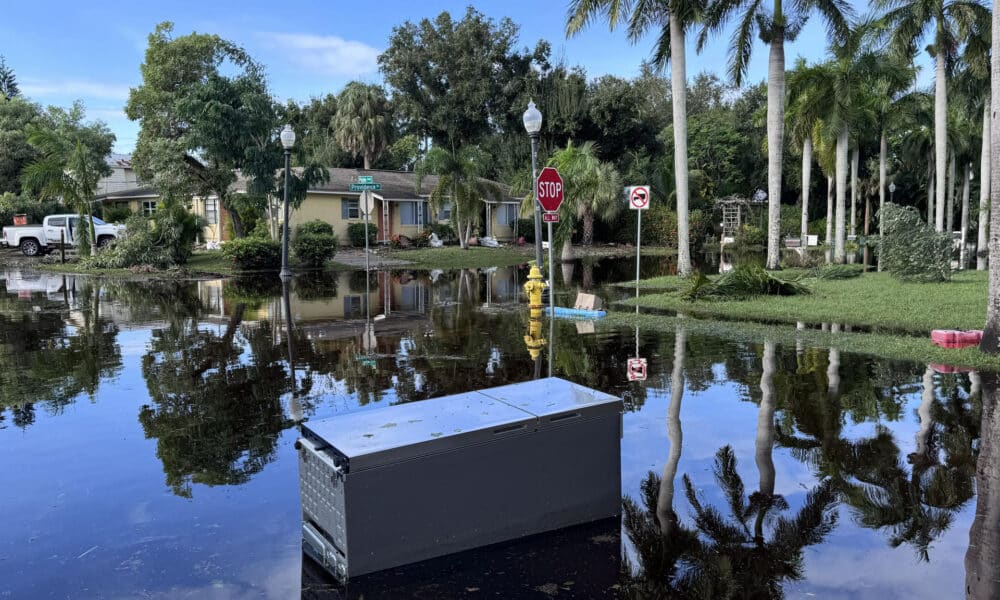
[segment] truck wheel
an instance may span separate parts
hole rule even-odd
[[[97,247],[104,248],[110,245],[114,239],[112,236],[101,236],[98,240]]]
[[[37,240],[30,238],[21,241],[20,246],[21,252],[26,256],[31,257],[39,255],[41,252],[41,247]]]

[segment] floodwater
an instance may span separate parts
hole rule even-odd
[[[572,322],[555,323],[553,344],[535,364],[525,346],[527,312],[520,296],[523,268],[440,272],[393,271],[296,277],[286,298],[277,277],[225,281],[125,283],[69,276],[10,272],[0,275],[0,514],[0,598],[484,598],[961,598],[969,576],[975,598],[997,597],[997,498],[975,490],[997,490],[996,469],[977,469],[977,460],[995,460],[998,418],[982,405],[980,375],[937,366],[876,359],[831,349],[738,342],[684,332],[661,334]],[[585,526],[367,577],[344,590],[302,556],[297,453],[297,422],[521,381],[549,371],[554,375],[625,398],[622,447],[623,519]],[[609,300],[618,293],[595,285],[634,275],[631,261],[604,261],[563,270],[563,290],[593,289]],[[648,381],[628,383],[625,362],[637,353],[650,361]],[[643,264],[644,277],[664,272],[665,260]],[[365,335],[366,316],[374,319],[374,336]],[[978,501],[986,518],[973,522]]]

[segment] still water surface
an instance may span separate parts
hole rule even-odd
[[[701,598],[962,598],[965,594],[965,565],[975,507],[981,428],[997,428],[992,411],[983,411],[978,375],[818,348],[777,346],[765,340],[749,344],[679,332],[665,335],[566,322],[556,322],[551,373],[619,396],[626,404],[622,445],[623,521],[594,525],[370,578],[362,591],[338,589],[302,556],[295,424],[348,411],[423,399],[531,379],[537,370],[525,347],[526,311],[520,297],[523,269],[442,272],[396,271],[299,276],[285,301],[277,278],[222,281],[129,283],[19,272],[1,273],[0,331],[0,598],[343,598],[523,597],[527,598],[670,597]],[[563,289],[592,289],[611,299],[617,293],[594,284],[631,277],[635,263],[606,261],[565,271]],[[649,362],[649,381],[629,384],[625,368],[637,345]],[[643,275],[662,272],[662,261],[650,261]],[[375,319],[373,339],[364,335],[365,317]],[[548,350],[537,367],[548,370]]]

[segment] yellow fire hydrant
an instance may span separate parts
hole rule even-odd
[[[537,265],[532,265],[528,276],[528,280],[524,285],[524,289],[528,297],[529,305],[529,325],[528,334],[523,338],[532,360],[536,359],[547,342],[542,336],[542,313],[544,306],[542,300],[542,293],[547,286]]]

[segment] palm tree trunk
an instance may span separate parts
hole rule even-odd
[[[850,236],[856,236],[856,214],[858,199],[858,177],[859,159],[860,151],[859,146],[856,145],[853,150],[850,167],[851,187],[851,203],[849,233]]]
[[[863,230],[863,233],[866,239],[863,255],[863,267],[866,272],[868,268],[870,252],[870,245],[866,242],[870,232],[870,219],[871,195],[867,193],[865,195],[865,204]]]
[[[964,175],[962,193],[961,218],[960,224],[961,230],[960,241],[961,245],[960,250],[959,269],[963,270],[967,268],[967,235],[969,224],[971,165],[966,164],[964,171]]]
[[[780,235],[780,205],[781,201],[785,87],[785,63],[782,27],[776,27],[770,45],[767,93],[768,186],[768,236],[766,269],[778,269],[780,261],[779,239]],[[775,0],[774,19],[781,19],[781,0]]]
[[[879,171],[879,199],[878,228],[879,234],[881,237],[881,224],[882,212],[884,209],[886,189],[887,169],[887,136],[884,128],[881,133],[880,144]],[[882,271],[882,265],[881,260],[878,260],[877,271]]]
[[[366,152],[364,155],[363,160],[363,167],[366,171],[371,169],[371,154]]]
[[[990,101],[988,96],[984,107],[980,175],[980,185],[977,248],[977,270],[985,270],[986,268],[988,250],[987,246],[988,236],[989,199],[991,180],[990,152],[991,148],[991,132]]]
[[[671,57],[671,85],[674,138],[674,163],[677,205],[678,237],[678,272],[683,278],[691,275],[691,265],[689,231],[689,183],[687,141],[685,30],[680,20],[673,14],[669,14]]]
[[[1000,416],[997,409],[1000,398],[1000,377],[994,374],[982,373],[983,386],[981,428],[979,454],[976,466],[976,487],[977,497],[975,514],[969,535],[969,546],[965,557],[967,598],[971,600],[986,600],[1000,597]]]
[[[848,165],[848,141],[849,131],[846,126],[839,133],[836,144],[836,164],[835,168],[836,182],[835,238],[834,253],[834,262],[840,264],[845,263],[845,220],[846,198],[846,184]]]
[[[809,203],[812,155],[812,145],[811,138],[807,136],[803,143],[802,154],[802,201],[800,231],[800,246],[803,250],[803,257],[807,246],[808,227],[809,213]]]
[[[834,178],[827,175],[827,201],[826,224],[825,235],[826,257],[826,263],[832,262],[833,227],[835,218],[834,211]]]
[[[953,150],[950,154],[950,159],[948,169],[948,183],[946,213],[946,231],[950,233],[954,231],[954,209],[956,189],[956,157]]]
[[[594,214],[592,209],[588,206],[584,209],[582,218],[583,224],[582,241],[581,239],[582,245],[589,247],[593,245],[594,221]]]
[[[947,166],[947,115],[946,68],[944,51],[937,51],[935,58],[935,173],[936,180],[935,211],[935,229],[940,232],[944,230],[945,222],[944,218],[946,187],[945,173]]]
[[[758,412],[758,420],[755,444],[755,459],[759,474],[759,492],[769,500],[773,495],[775,486],[775,470],[772,453],[774,444],[775,428],[774,418],[775,412],[775,387],[773,379],[776,371],[775,364],[775,358],[776,348],[774,343],[765,341],[764,346],[762,376],[760,386],[762,394]],[[762,510],[757,515],[755,527],[755,540],[759,545],[763,540],[763,523],[766,516],[766,510]]]
[[[933,426],[932,408],[935,400],[934,377],[934,371],[928,366],[925,370],[922,382],[922,391],[921,402],[917,409],[917,412],[920,424],[918,431],[915,437],[915,454],[919,456],[927,456],[930,450],[929,444],[931,431]]]
[[[993,141],[1000,142],[1000,119],[991,118],[990,144],[990,177],[989,181],[991,201],[989,240],[989,288],[987,314],[987,319],[980,348],[985,353],[1000,353],[1000,144]],[[1000,52],[993,52],[991,56],[991,116],[1000,111]],[[992,14],[992,48],[1000,48],[1000,5],[994,7]],[[998,4],[998,0],[994,0],[994,4]]]
[[[928,188],[927,192],[928,196],[927,207],[927,222],[928,226],[933,226],[935,215],[934,197],[935,191],[935,183],[934,166],[933,161],[929,161],[928,166]]]
[[[680,417],[681,404],[684,387],[684,368],[687,336],[684,328],[677,328],[675,335],[674,364],[671,379],[671,390],[666,423],[670,449],[664,469],[658,496],[656,511],[660,526],[661,533],[666,536],[670,534],[677,520],[676,514],[673,508],[674,484],[682,448],[683,435]]]
[[[567,236],[567,239],[563,243],[560,256],[560,261],[568,261],[573,260],[574,255],[573,251],[572,240],[572,236]],[[550,241],[549,244],[554,243],[554,241]]]

